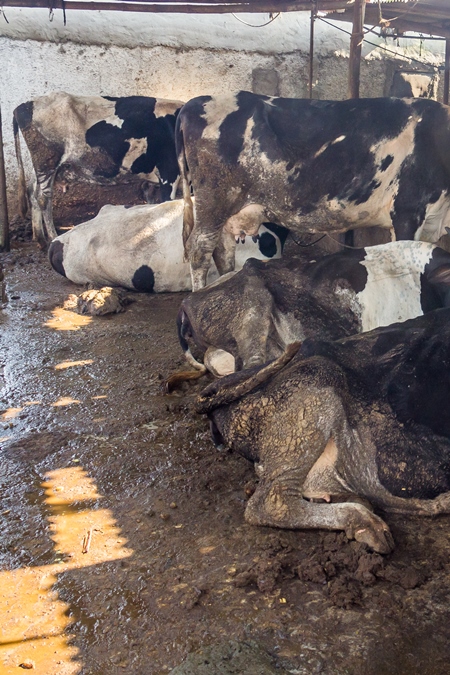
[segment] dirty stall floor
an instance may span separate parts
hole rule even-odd
[[[255,642],[281,669],[298,674],[407,675],[443,675],[450,670],[450,519],[409,519],[387,516],[397,544],[394,554],[383,558],[346,539],[342,534],[253,528],[244,522],[243,511],[255,477],[251,465],[239,456],[214,451],[206,420],[193,414],[192,403],[203,383],[195,382],[178,395],[164,396],[160,380],[184,365],[175,330],[175,319],[182,295],[138,296],[123,314],[88,319],[61,309],[66,297],[80,290],[50,270],[45,255],[26,243],[2,257],[9,301],[0,314],[0,520],[0,672],[8,675],[28,666],[38,675],[164,674],[181,663],[189,652],[232,639]]]

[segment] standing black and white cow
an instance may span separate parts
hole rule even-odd
[[[216,445],[230,447],[254,462],[259,478],[258,485],[245,510],[245,518],[250,524],[288,528],[320,528],[345,531],[348,537],[365,543],[379,553],[388,553],[394,546],[388,525],[372,511],[372,505],[385,511],[428,516],[450,513],[450,412],[447,404],[450,394],[450,309],[439,309],[401,324],[396,324],[334,342],[307,340],[298,350],[289,348],[283,356],[267,365],[236,373],[215,382],[202,392],[196,410],[209,416]]]
[[[412,318],[441,307],[450,307],[450,253],[426,242],[402,241],[382,245],[345,251],[311,261],[293,258],[261,263],[255,260],[248,260],[242,270],[184,298],[177,318],[180,343],[189,363],[201,372],[209,369],[216,377],[277,358],[290,343],[316,337],[332,340]],[[170,387],[183,378],[181,373],[168,380]],[[192,351],[203,358],[203,364],[194,358]]]
[[[396,239],[419,239],[436,243],[450,225],[450,108],[432,100],[387,98],[338,101],[325,101],[276,98],[242,91],[219,97],[204,96],[192,99],[183,108],[177,120],[176,141],[185,205],[183,238],[187,257],[190,262],[194,291],[204,286],[212,254],[221,274],[233,270],[234,235],[242,232],[252,234],[262,221],[276,222],[296,232],[337,232],[360,227],[376,226],[395,229]],[[195,195],[195,210],[191,200],[191,188]]]
[[[54,92],[19,105],[14,111],[14,131],[19,171],[19,196],[22,214],[27,211],[26,187],[18,133],[20,128],[30,153],[35,173],[35,182],[31,196],[33,237],[43,245],[48,244],[56,235],[52,215],[52,199],[54,180],[61,165],[77,164],[88,179],[98,183],[113,182],[115,178],[126,173],[131,173],[152,180],[157,177],[160,184],[162,201],[168,200],[174,197],[179,177],[179,172],[175,149],[174,134],[176,118],[183,102],[141,96],[119,97],[93,96],[76,96],[63,92]]]
[[[153,205],[141,205],[130,207],[105,205],[96,217],[55,238],[50,244],[48,254],[53,269],[78,285],[91,283],[97,286],[120,286],[140,292],[174,292],[192,290],[188,263],[183,260],[182,230],[183,200],[173,200],[161,204]],[[267,224],[262,226],[254,242],[248,239],[236,248],[236,266],[239,270],[249,257],[265,260],[280,257],[287,232],[282,228]],[[209,282],[218,277],[217,272],[211,267]]]

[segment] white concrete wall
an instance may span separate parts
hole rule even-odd
[[[244,25],[239,19],[255,25],[267,22],[269,15],[205,15],[201,16],[67,11],[67,27],[63,25],[62,12],[57,10],[51,23],[46,9],[5,9],[9,24],[0,15],[0,103],[2,108],[4,144],[11,215],[15,208],[14,196],[17,173],[12,131],[12,112],[19,103],[54,90],[64,90],[75,94],[148,95],[185,100],[200,94],[214,94],[237,89],[261,91],[275,87],[276,91],[265,91],[283,96],[302,97],[307,95],[309,41],[309,13],[283,13],[267,26],[255,28]],[[385,96],[397,63],[409,64],[411,55],[428,64],[437,65],[443,62],[444,45],[440,42],[409,43],[396,47],[371,36],[369,40],[381,46],[364,45],[361,73],[361,96]],[[319,21],[315,25],[314,96],[318,98],[346,98],[349,36],[341,30]],[[380,49],[384,46],[397,53],[398,57],[386,54]],[[349,31],[351,24],[340,24],[340,28]]]

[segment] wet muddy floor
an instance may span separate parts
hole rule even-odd
[[[248,526],[242,516],[255,479],[251,464],[237,455],[217,452],[211,443],[207,421],[193,412],[193,400],[205,381],[186,385],[186,390],[167,397],[161,392],[162,379],[185,364],[176,338],[175,319],[182,295],[135,295],[124,313],[105,317],[84,317],[62,309],[66,297],[81,290],[50,270],[45,255],[26,242],[0,258],[4,265],[8,302],[0,312],[0,672],[5,675],[21,672],[20,667],[40,675],[158,675],[172,671],[192,652],[236,640],[239,645],[251,645],[245,667],[229,665],[228,673],[266,673],[254,654],[264,654],[275,673],[339,675],[443,675],[450,671],[450,517],[432,519],[385,516],[397,542],[394,553],[383,558],[337,533],[286,531]],[[214,653],[205,651],[208,671],[194,665],[188,672],[215,672]]]

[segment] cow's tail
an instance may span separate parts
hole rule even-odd
[[[294,357],[298,350],[301,343],[297,342],[288,345],[285,351],[279,358],[272,361],[266,365],[257,369],[253,368],[248,371],[242,371],[231,375],[221,380],[214,382],[203,390],[197,400],[195,408],[197,412],[205,414],[210,412],[219,406],[226,405],[238,399],[251,391],[272,377],[277,373]]]
[[[207,371],[206,366],[195,359],[190,350],[186,337],[190,331],[190,323],[188,317],[183,308],[181,308],[177,317],[177,327],[179,340],[187,361],[195,370],[175,373],[164,381],[164,389],[166,393],[170,393],[179,386],[182,382],[201,378]]]
[[[187,261],[187,254],[186,250],[188,241],[194,226],[194,204],[191,192],[191,185],[189,169],[187,161],[182,125],[183,115],[183,108],[177,118],[175,133],[175,141],[181,180],[184,205],[183,218],[183,234],[184,260]]]
[[[13,121],[13,126],[15,149],[19,175],[18,184],[18,203],[19,213],[22,218],[26,218],[30,210],[30,206],[23,163],[21,149],[20,141],[19,126],[16,118],[14,114]]]

